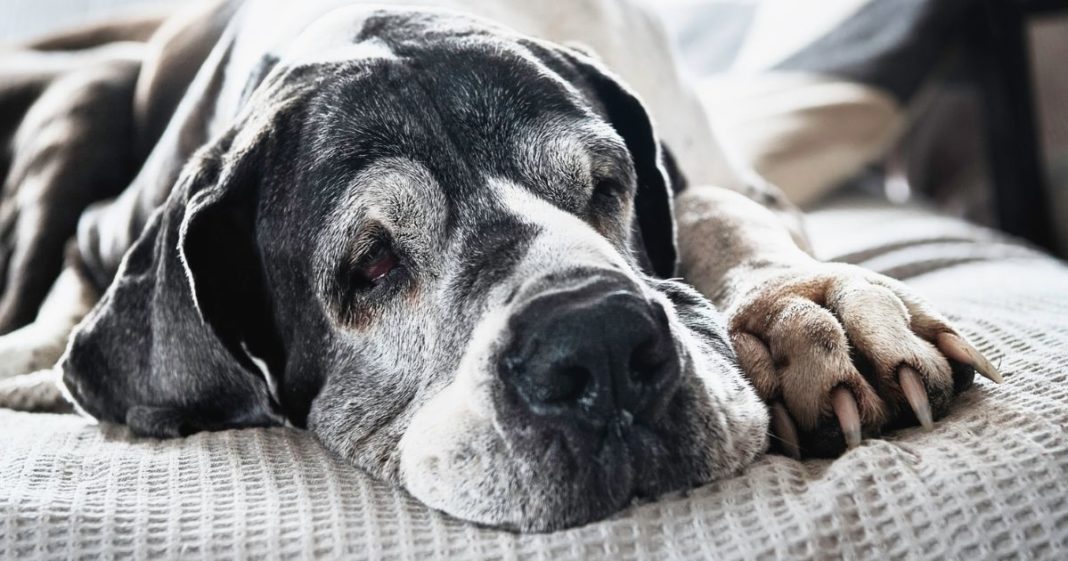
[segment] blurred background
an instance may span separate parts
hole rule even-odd
[[[922,199],[953,215],[998,228],[1063,257],[1068,251],[1068,50],[1068,0],[648,0],[662,16],[713,115],[721,136],[732,154],[784,189],[795,202],[808,206],[844,192],[863,190],[902,204]],[[0,10],[0,41],[18,42],[61,28],[117,15],[159,10],[169,4],[163,0],[5,0]]]
[[[724,138],[739,157],[786,190],[793,200],[807,206],[844,189],[866,189],[898,203],[923,198],[946,212],[1007,231],[1064,258],[1068,248],[1068,0],[679,0],[657,3],[698,83]]]

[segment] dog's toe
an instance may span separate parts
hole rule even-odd
[[[897,282],[853,267],[833,265],[811,275],[794,274],[755,296],[732,317],[732,339],[741,364],[760,395],[770,404],[773,436],[778,449],[789,456],[835,455],[889,429],[918,425],[930,431],[937,419],[945,415],[953,399],[971,385],[975,371],[999,383],[1002,378],[995,367],[939,316]]]
[[[53,369],[39,371],[14,377],[0,381],[0,407],[21,411],[42,412],[73,412],[73,406],[64,398],[60,384],[60,373]]]

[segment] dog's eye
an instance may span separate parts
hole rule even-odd
[[[331,312],[341,324],[351,326],[365,325],[395,300],[395,296],[412,290],[415,285],[411,260],[401,247],[395,245],[389,232],[374,225],[354,240],[351,252],[337,267],[328,294]]]
[[[592,217],[602,217],[613,214],[620,209],[622,202],[626,200],[627,194],[627,188],[624,184],[616,180],[606,178],[597,180],[591,197],[588,203],[588,211]]]
[[[612,179],[601,179],[596,182],[594,187],[593,198],[601,200],[614,199],[626,193],[626,187],[621,183]]]
[[[378,241],[368,254],[360,260],[354,271],[353,283],[358,290],[365,290],[372,288],[378,284],[399,265],[399,260],[387,241]]]

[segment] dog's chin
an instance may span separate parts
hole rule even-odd
[[[573,461],[561,447],[550,447],[540,455],[509,450],[508,444],[491,430],[483,429],[461,440],[437,431],[427,431],[407,443],[401,459],[403,483],[415,497],[426,504],[456,517],[481,524],[513,530],[534,532],[555,530],[603,518],[622,508],[631,498],[635,477],[622,446],[607,446],[604,455],[608,469],[575,470]]]
[[[517,422],[515,418],[500,419],[490,404],[487,391],[478,392],[457,383],[445,389],[415,414],[400,444],[400,465],[403,484],[419,501],[459,518],[491,526],[530,532],[558,530],[606,518],[635,501],[694,486],[728,475],[741,463],[747,463],[760,444],[740,441],[747,433],[728,434],[734,429],[748,429],[728,420],[695,376],[690,376],[656,427],[637,425],[607,429],[585,453],[577,453],[565,434]],[[735,449],[741,443],[746,451]]]

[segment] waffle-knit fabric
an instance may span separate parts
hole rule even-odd
[[[0,412],[0,558],[332,558],[419,559],[430,557],[485,559],[682,559],[859,558],[1068,559],[1068,267],[987,232],[921,211],[854,202],[818,211],[810,223],[822,255],[860,263],[901,278],[952,318],[974,344],[1002,368],[1007,382],[1000,387],[980,379],[930,434],[913,428],[868,442],[834,461],[802,461],[766,456],[739,476],[631,509],[607,521],[553,534],[521,535],[477,527],[426,509],[406,494],[373,480],[332,457],[307,433],[290,429],[226,431],[167,441],[131,439],[121,427],[97,427],[76,416]]]

